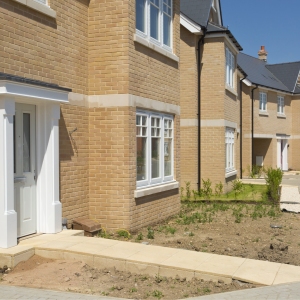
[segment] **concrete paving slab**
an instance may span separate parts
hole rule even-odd
[[[272,285],[278,271],[281,265],[282,264],[265,261],[262,261],[250,259],[246,259],[245,261],[238,269],[233,275],[233,278],[236,279],[257,284],[270,285]]]
[[[72,246],[79,244],[79,242],[77,241],[66,241],[59,239],[61,240],[55,240],[51,242],[44,243],[37,246],[37,248],[42,249],[49,249],[64,250]]]
[[[281,264],[274,281],[273,284],[274,285],[280,284],[288,282],[300,282],[300,267],[291,265]]]
[[[205,261],[197,265],[195,265],[194,270],[199,272],[200,271],[203,273],[215,275],[220,275],[226,277],[232,277],[233,275],[238,269],[245,261],[246,260],[245,258],[235,257],[220,255],[212,254],[207,261]]]
[[[195,266],[205,262],[208,261],[212,254],[208,253],[198,252],[194,252],[186,250],[179,249],[176,253],[161,263],[162,266],[176,267],[178,269],[195,270]]]

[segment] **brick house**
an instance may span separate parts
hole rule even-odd
[[[56,233],[62,229],[62,217],[68,218],[69,227],[73,219],[83,217],[98,221],[105,228],[112,229],[123,228],[134,230],[178,212],[180,205],[178,188],[180,180],[180,83],[179,65],[180,47],[180,0],[121,0],[115,1],[81,0],[4,0],[0,4],[1,27],[0,68],[0,142],[2,146],[0,152],[0,247],[7,248],[17,244],[17,238],[35,233]]]
[[[278,64],[267,64],[267,53],[263,45],[258,53],[258,58],[253,57],[242,53],[238,54],[238,65],[247,73],[247,77],[243,82],[242,88],[243,94],[242,96],[243,100],[242,116],[243,124],[242,165],[245,170],[250,166],[255,165],[268,167],[279,168],[286,171],[290,169],[300,170],[300,155],[299,150],[300,142],[299,111],[300,89],[300,62],[294,62]]]
[[[180,60],[181,120],[180,126],[181,136],[181,183],[184,187],[184,181],[190,181],[192,189],[198,190],[201,186],[201,179],[210,179],[214,185],[220,182],[226,187],[225,191],[231,187],[230,182],[240,176],[239,154],[240,144],[240,108],[239,81],[245,76],[237,67],[237,55],[242,48],[228,29],[223,27],[220,1],[216,0],[181,0]]]

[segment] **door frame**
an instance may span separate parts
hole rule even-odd
[[[56,233],[62,231],[62,208],[59,195],[59,133],[60,103],[67,103],[69,90],[55,86],[51,88],[34,84],[24,84],[24,81],[20,82],[12,80],[0,80],[0,144],[4,144],[0,149],[0,248],[8,248],[17,245],[17,215],[14,205],[14,174],[13,151],[13,117],[15,113],[15,102],[36,105],[36,190],[37,212],[37,233]]]
[[[288,171],[288,136],[281,136],[277,135],[277,167],[284,171]]]

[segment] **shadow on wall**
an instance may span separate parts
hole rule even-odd
[[[61,161],[67,161],[71,160],[74,155],[74,151],[73,148],[74,148],[76,153],[77,149],[77,148],[75,140],[71,137],[67,128],[64,117],[61,110],[61,117],[59,123],[59,130],[60,158]]]
[[[273,165],[273,159],[272,155],[271,146],[272,139],[259,139],[255,138],[253,142],[254,148],[253,155],[253,159],[252,164],[255,165],[256,165],[256,157],[259,156],[263,156],[264,164],[265,165]]]
[[[158,200],[163,200],[161,199],[166,198],[172,196],[180,194],[179,193],[179,188],[168,191],[162,192],[147,196],[135,199],[136,203],[136,206],[143,205],[147,204],[148,203]]]

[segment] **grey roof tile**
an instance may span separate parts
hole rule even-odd
[[[283,91],[290,92],[292,91],[272,73],[266,66],[266,62],[254,57],[247,55],[243,53],[239,53],[237,62],[240,67],[247,73],[249,79],[252,83],[267,87],[272,88]]]
[[[278,64],[266,65],[266,68],[272,72],[277,78],[287,86],[289,90],[293,92],[297,87],[296,85],[300,69],[300,61],[298,62],[294,62]]]
[[[180,3],[180,8],[181,12],[187,16],[196,23],[202,26],[207,26],[209,15],[213,0],[181,0]]]

